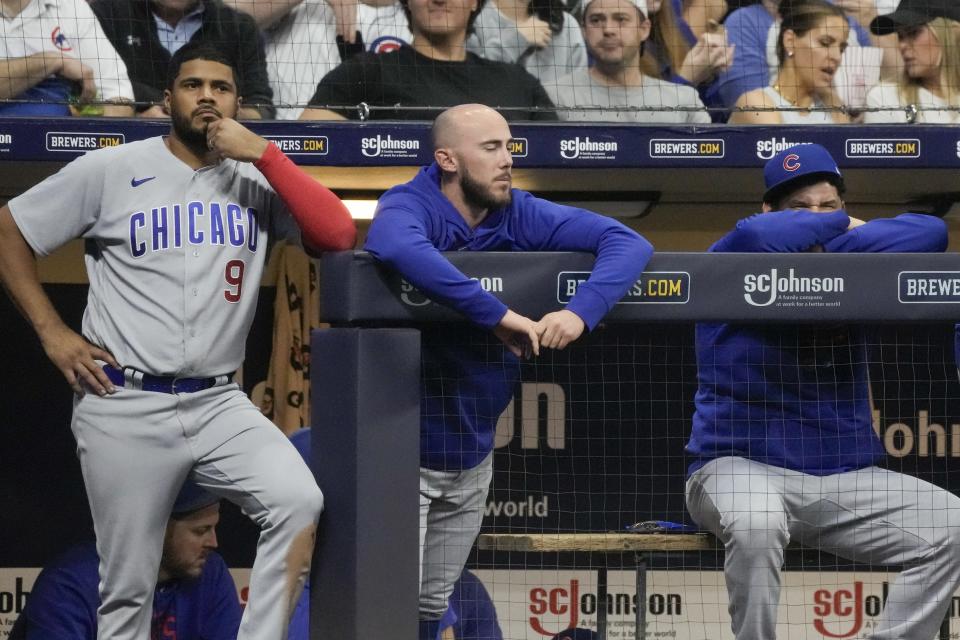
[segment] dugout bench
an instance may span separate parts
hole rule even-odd
[[[312,333],[313,459],[326,500],[311,579],[311,627],[343,640],[389,637],[416,638],[418,563],[419,332],[409,324],[463,322],[458,313],[426,299],[395,273],[382,268],[365,252],[345,252],[324,256],[321,281],[323,318],[337,328]],[[813,254],[719,254],[657,253],[635,288],[645,292],[647,282],[668,273],[681,285],[669,298],[653,301],[630,294],[606,316],[606,322],[649,322],[745,321],[853,323],[881,319],[890,322],[954,322],[960,315],[960,298],[918,296],[908,284],[925,273],[960,273],[959,254],[899,254],[894,261],[885,255]],[[507,306],[532,318],[561,308],[593,266],[593,256],[573,253],[457,253],[445,255],[465,275],[502,283],[497,295]],[[481,537],[481,548],[545,553],[576,551],[598,554],[635,554],[639,602],[646,599],[646,558],[654,553],[714,550],[717,544],[706,534],[490,534]],[[743,283],[750,274],[776,277],[843,280],[843,286],[828,293],[821,305],[779,307],[773,303],[777,292],[750,297]],[[600,588],[605,589],[606,560],[599,563]],[[643,630],[645,607],[638,605],[638,630]],[[940,638],[949,638],[948,619],[941,630]]]
[[[570,552],[587,553],[590,559],[589,568],[597,570],[597,630],[601,640],[607,640],[607,559],[610,554],[632,555],[635,570],[636,602],[635,611],[636,639],[646,638],[647,554],[657,553],[722,550],[722,546],[715,537],[707,533],[617,533],[531,534],[527,533],[503,534],[491,533],[479,535],[478,549],[488,551],[535,553],[549,553]]]
[[[478,549],[486,551],[537,553],[549,553],[572,552],[587,553],[590,560],[588,568],[597,570],[597,631],[601,640],[607,640],[607,559],[610,554],[632,554],[634,563],[636,595],[635,620],[635,640],[646,640],[647,559],[650,554],[678,552],[707,551],[722,551],[721,542],[710,533],[540,533],[488,533],[478,536]],[[950,640],[950,612],[948,609],[939,632],[939,640]]]

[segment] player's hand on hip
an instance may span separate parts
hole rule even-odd
[[[510,351],[518,357],[529,358],[533,355],[539,356],[539,339],[537,331],[537,323],[526,317],[508,310],[493,331],[494,335],[505,344]]]
[[[121,367],[110,353],[90,343],[81,336],[64,325],[61,325],[44,333],[41,337],[42,343],[48,357],[65,377],[75,393],[82,395],[85,387],[103,396],[116,390],[97,360],[103,361],[118,369]]]
[[[585,329],[585,323],[578,315],[566,309],[546,314],[537,324],[537,330],[541,346],[552,349],[563,349],[582,335]]]
[[[244,162],[254,162],[260,159],[270,143],[265,139],[251,131],[235,120],[227,118],[221,118],[210,123],[207,128],[207,141],[209,149],[216,152],[222,157]]]

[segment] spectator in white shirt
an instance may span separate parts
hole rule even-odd
[[[903,0],[893,13],[878,16],[870,25],[872,33],[880,35],[896,32],[899,37],[899,48],[904,62],[901,76],[896,82],[880,83],[867,94],[867,110],[864,115],[865,123],[930,123],[943,124],[960,123],[960,6],[955,2],[944,0]]]
[[[324,76],[353,54],[365,51],[376,53],[391,51],[411,42],[412,38],[402,6],[395,0],[274,0],[270,2],[251,0],[224,0],[227,5],[251,15],[264,32],[267,70],[277,109],[276,119],[292,120],[298,119]]]
[[[1,0],[0,7],[4,35],[0,40],[0,116],[23,115],[67,116],[71,114],[69,103],[76,103],[81,109],[86,103],[103,101],[104,106],[92,108],[97,115],[116,116],[133,116],[133,108],[124,102],[133,102],[133,92],[125,65],[101,29],[94,15],[84,0]]]

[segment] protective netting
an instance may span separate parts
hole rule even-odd
[[[514,398],[498,422],[493,478],[479,547],[468,564],[485,585],[505,639],[545,638],[572,626],[596,630],[603,601],[597,579],[605,580],[607,638],[633,638],[638,607],[644,607],[648,638],[733,638],[722,548],[668,552],[669,542],[640,555],[628,550],[633,539],[651,534],[627,530],[638,522],[654,522],[640,531],[666,531],[687,546],[685,535],[704,531],[686,509],[685,484],[695,456],[686,451],[696,410],[709,412],[716,401],[696,397],[712,377],[706,371],[728,356],[700,344],[699,366],[692,325],[609,325],[562,352],[550,352],[523,366]],[[748,327],[765,338],[764,378],[732,364],[723,367],[726,384],[754,397],[745,408],[768,439],[800,437],[798,424],[783,429],[770,417],[805,406],[810,418],[804,426],[823,432],[819,440],[806,431],[801,449],[812,457],[840,428],[831,416],[844,414],[847,398],[869,415],[845,415],[873,426],[854,446],[863,454],[875,446],[880,468],[918,478],[955,492],[960,486],[955,460],[960,454],[960,396],[953,354],[952,325],[804,326],[770,324]],[[877,544],[854,527],[841,535],[859,540],[857,558],[834,556],[828,528],[814,533],[791,521],[778,608],[777,638],[872,637],[886,611],[891,586],[902,566],[882,567]],[[869,527],[885,528],[898,509],[911,510],[908,491],[881,499],[860,487],[847,489],[875,501],[875,515],[859,514]],[[798,495],[811,521],[827,518],[825,485],[805,485]],[[536,552],[504,551],[504,543],[484,539],[504,534],[531,534]],[[754,508],[739,479],[731,480],[735,512],[755,517],[767,508]],[[637,602],[636,569],[639,561],[647,567],[644,596]],[[769,533],[756,528],[746,536],[758,547],[773,543]],[[585,535],[613,533],[601,544]],[[867,398],[856,383],[869,377]],[[928,513],[921,529],[938,526]],[[950,616],[960,615],[955,597]],[[444,387],[454,389],[458,381],[447,379]]]
[[[832,4],[824,0],[766,0],[734,7],[723,0],[533,0],[409,0],[403,3],[381,0],[228,1],[131,3],[126,0],[60,0],[5,8],[0,36],[0,115],[98,115],[115,102],[133,102],[139,114],[162,118],[167,64],[173,52],[190,40],[213,43],[238,69],[238,92],[250,110],[243,117],[387,119],[430,119],[443,107],[478,101],[501,109],[512,119],[648,123],[735,123],[788,124],[924,122],[960,122],[960,10],[952,0],[848,0]]]

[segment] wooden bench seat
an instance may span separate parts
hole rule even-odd
[[[713,535],[706,533],[679,533],[673,534],[637,533],[490,533],[480,535],[478,545],[481,550],[530,552],[625,552],[636,551],[640,552],[653,551],[658,552],[715,550],[722,547]]]

